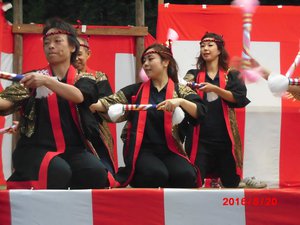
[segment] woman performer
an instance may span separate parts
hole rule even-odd
[[[234,108],[240,108],[244,107],[250,102],[246,97],[247,90],[242,79],[241,80],[239,71],[228,70],[228,56],[222,36],[214,33],[207,33],[201,38],[200,47],[200,55],[197,61],[197,69],[189,70],[184,78],[186,81],[200,83],[205,85],[197,90],[198,95],[203,98],[208,108],[208,112],[205,118],[200,125],[196,127],[187,135],[186,148],[191,160],[200,170],[203,179],[210,175],[215,174],[219,177],[224,187],[238,187],[240,182],[240,177],[237,173],[237,169],[242,169],[242,148],[235,116]]]
[[[188,87],[179,84],[177,74],[178,70],[177,65],[169,48],[160,44],[154,44],[145,49],[141,59],[145,71],[149,79],[147,82],[130,85],[122,89],[115,94],[101,99],[95,104],[90,107],[92,111],[107,112],[108,108],[113,104],[119,103],[124,104],[158,104],[156,109],[149,109],[146,111],[131,111],[124,115],[120,120],[127,120],[128,124],[127,135],[124,145],[123,154],[126,167],[120,168],[115,178],[120,182],[121,186],[125,186],[129,184],[133,187],[146,187],[150,188],[159,187],[170,187],[185,188],[200,187],[199,176],[196,169],[190,162],[183,148],[179,135],[178,126],[172,126],[172,113],[176,107],[181,107],[185,113],[185,118],[184,122],[188,122],[192,124],[197,124],[203,119],[206,112],[206,108],[198,95]]]

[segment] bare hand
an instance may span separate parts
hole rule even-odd
[[[106,110],[104,106],[101,102],[101,101],[98,100],[98,102],[90,105],[89,108],[92,113],[96,113],[97,111],[101,112],[105,112]]]
[[[204,92],[215,92],[216,88],[218,88],[217,86],[207,82],[204,82],[200,84],[204,84],[204,86],[198,89]]]
[[[50,78],[51,77],[41,74],[42,73],[33,72],[25,74],[25,77],[19,82],[22,83],[25,87],[30,88],[36,88],[42,86],[44,86]]]
[[[164,111],[172,112],[174,111],[176,107],[180,106],[182,99],[180,98],[176,98],[174,99],[169,99],[162,102],[157,105],[157,109],[160,109]]]
[[[256,68],[260,66],[261,66],[258,61],[257,61],[253,58],[252,57],[250,61],[251,63],[251,68]]]
[[[11,127],[7,132],[10,134],[16,134],[18,130],[19,126],[19,122],[17,121],[13,121],[13,125],[15,125]]]
[[[237,70],[241,70],[242,66],[242,58],[240,57],[235,56],[233,57],[232,58],[229,63],[229,67]]]
[[[97,112],[96,111],[96,107],[97,109],[96,104],[98,103],[94,103],[95,104],[91,104],[89,107],[90,111],[93,113]]]
[[[250,68],[255,68],[260,66],[260,64],[255,59],[251,57],[250,61],[247,61],[244,60],[240,57],[234,56],[230,61],[230,66],[228,67],[238,70],[243,70],[241,69],[245,66],[249,66],[248,67],[250,66]],[[250,65],[249,63],[250,62]]]

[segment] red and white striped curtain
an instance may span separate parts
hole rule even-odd
[[[300,186],[300,146],[298,142],[300,131],[300,102],[275,97],[270,93],[266,81],[262,79],[255,83],[247,84],[249,98],[252,102],[243,110],[237,110],[238,122],[244,148],[244,166],[243,171],[244,177],[253,176],[268,183],[270,187],[287,186]],[[166,4],[158,6],[157,41],[165,42],[168,29],[173,28],[179,35],[179,40],[174,42],[173,47],[174,54],[180,68],[180,76],[184,76],[188,69],[195,68],[196,58],[200,54],[199,41],[206,32],[213,32],[223,35],[225,46],[231,56],[241,56],[242,50],[242,12],[240,8],[229,6],[197,5],[179,5]],[[253,16],[250,52],[264,66],[275,72],[285,74],[299,51],[300,26],[299,21],[300,7],[292,6],[259,6]],[[298,68],[293,75],[300,76],[300,68]]]
[[[287,189],[266,189],[262,190],[246,189],[225,189],[221,190],[217,189],[201,189],[132,189],[91,190],[73,190],[69,191],[63,190],[28,190],[0,191],[0,225],[15,225],[36,224],[51,225],[55,224],[60,225],[134,225],[184,225],[215,224],[248,225],[268,224],[273,225],[282,224],[297,225],[300,223],[299,212],[299,205],[300,195],[298,189],[293,188]]]
[[[2,9],[2,3],[0,3],[0,70],[10,72],[12,72],[13,50],[13,37],[11,31],[11,27],[5,19],[3,10]],[[5,135],[0,135],[0,185],[4,185],[6,179],[10,176],[12,167],[11,162],[11,158],[12,150],[11,152],[12,140],[12,136],[8,134],[3,134]],[[0,128],[12,125],[12,116],[8,116],[4,117],[0,117]],[[12,83],[4,80],[0,80],[0,91],[10,84]]]

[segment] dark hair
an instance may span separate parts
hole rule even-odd
[[[206,32],[204,36],[201,38],[201,42],[200,43],[205,39],[207,38],[211,38],[214,39],[218,49],[220,52],[218,63],[219,68],[221,68],[226,71],[228,70],[228,62],[229,56],[225,48],[225,44],[222,36],[215,33],[212,33]],[[206,68],[206,64],[200,53],[200,54],[197,60],[197,68],[201,70],[202,71]]]
[[[45,23],[45,25],[42,32],[44,36],[44,39],[48,31],[53,28],[58,30],[66,32],[68,37],[68,42],[70,45],[75,47],[75,51],[71,54],[71,63],[73,64],[76,60],[77,54],[78,56],[79,47],[79,43],[77,39],[77,33],[74,27],[70,24],[59,18],[55,17],[55,18],[48,19]]]
[[[158,43],[156,43],[147,47],[144,51],[141,58],[142,65],[144,62],[144,55],[149,49],[153,49],[161,58],[163,60],[168,60],[169,62],[167,70],[168,76],[169,77],[173,80],[174,83],[178,83],[178,66],[176,62],[170,49],[170,48]]]

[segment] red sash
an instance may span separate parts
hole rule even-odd
[[[56,93],[54,91],[47,99],[51,124],[54,138],[56,145],[56,151],[51,151],[47,152],[42,161],[40,166],[38,180],[19,182],[16,181],[8,182],[7,183],[8,188],[26,188],[43,189],[47,189],[47,181],[48,167],[51,160],[56,156],[62,153],[64,153],[65,149],[65,144],[64,135],[62,131],[60,116]],[[75,78],[76,74],[76,69],[71,65],[67,74],[67,84],[74,85]],[[78,128],[79,124],[78,118],[76,114],[76,109],[74,103],[69,102],[70,107],[72,116]],[[52,73],[50,67],[47,67],[48,72],[52,77]]]
[[[136,130],[136,138],[132,165],[132,169],[128,179],[124,186],[128,184],[132,178],[134,174],[135,168],[135,164],[139,154],[141,145],[142,143],[144,132],[147,116],[147,110],[145,111],[138,111],[138,118],[137,120],[138,122]],[[178,155],[185,158],[186,160],[190,162],[190,160],[184,155],[180,154],[177,148],[175,140],[172,134],[172,113],[170,112],[164,112],[164,129],[168,148],[173,152]],[[149,104],[150,89],[151,81],[152,80],[149,80],[143,84],[140,88],[138,92],[142,91],[141,100],[140,99],[140,104]],[[166,94],[166,98],[164,99],[172,99],[173,97],[174,92],[175,88],[174,82],[169,78],[167,86]],[[137,95],[132,97],[134,104],[138,96]],[[130,127],[132,129],[131,124]]]
[[[190,159],[192,163],[195,163],[195,161],[198,149],[200,131],[200,126],[198,126],[194,128],[193,137],[193,142],[191,152]],[[236,159],[233,148],[234,145],[234,141],[232,132],[229,119],[228,107],[224,100],[222,99],[221,98],[222,107],[226,125],[228,133],[232,143],[232,150],[234,158]],[[226,74],[223,70],[219,70],[219,74],[220,88],[225,89],[226,84],[225,77],[226,79]],[[205,72],[201,70],[198,74],[196,79],[196,83],[200,83],[205,82]],[[199,90],[197,90],[198,95],[202,98],[203,98],[203,91]],[[198,140],[198,141],[194,141],[194,140]]]
[[[133,159],[131,172],[124,186],[127,186],[132,178],[135,170],[135,164],[137,159],[138,153],[139,153],[143,138],[145,126],[147,115],[147,110],[143,111],[137,111],[138,115],[137,122],[138,120],[136,131],[136,139],[135,143]],[[133,102],[135,103],[138,96],[137,96],[140,91],[142,91],[142,95],[141,97],[140,104],[148,104],[149,100],[150,92],[150,85],[151,80],[146,81],[148,82],[143,83],[138,92],[137,95],[132,97]],[[130,133],[132,128],[132,124],[130,122],[128,128],[128,132]],[[129,151],[129,143],[127,146],[127,151]],[[127,141],[131,141],[128,138]]]

